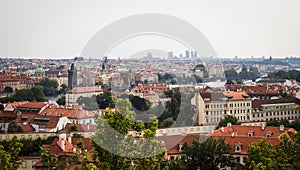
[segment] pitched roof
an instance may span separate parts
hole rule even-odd
[[[84,110],[82,105],[75,105],[68,107],[70,106],[63,106],[53,105],[49,105],[48,107],[43,110],[40,114],[42,115],[57,116],[65,116],[72,119],[76,119],[93,117],[96,115],[97,111],[90,111]]]
[[[96,92],[101,92],[102,90],[100,87],[96,86],[90,86],[88,87],[77,87],[71,90],[68,90],[67,93],[81,93]]]
[[[40,109],[46,106],[48,104],[45,102],[38,102],[34,101],[32,102],[27,102],[23,104],[17,106],[17,108],[29,108]]]
[[[229,126],[215,130],[211,136],[214,138],[225,138],[225,142],[231,145],[234,154],[247,154],[247,150],[250,144],[254,142],[258,142],[261,138],[266,138],[266,141],[272,144],[272,145],[276,145],[280,143],[280,138],[283,133],[291,132],[295,132],[296,131],[292,128],[284,128],[283,132],[280,131],[280,127],[276,127],[266,126],[265,125],[263,129],[261,126],[242,126],[232,125],[234,126]],[[235,152],[235,147],[237,144],[241,145],[241,151],[239,152]],[[253,134],[253,136],[248,136],[248,132]],[[268,133],[270,136],[266,137]]]
[[[229,92],[223,92],[224,95],[228,98],[234,100],[244,100],[249,97],[247,93],[244,91],[234,92],[236,91],[231,91]]]

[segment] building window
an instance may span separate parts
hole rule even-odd
[[[248,134],[249,137],[252,137],[253,135],[253,131],[249,131]]]
[[[240,156],[236,157],[236,160],[239,164],[240,162],[240,157],[238,157]]]
[[[240,144],[236,144],[235,151],[236,152],[241,152],[241,145]]]

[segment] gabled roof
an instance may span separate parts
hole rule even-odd
[[[23,104],[17,106],[17,108],[30,108],[37,109],[41,109],[47,105],[47,103],[45,102],[38,102],[35,101],[31,102],[27,102]]]

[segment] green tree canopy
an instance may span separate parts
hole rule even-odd
[[[135,113],[131,109],[131,102],[127,99],[115,99],[114,103],[118,107],[118,112],[111,111],[107,111],[105,115],[97,117],[98,132],[92,137],[93,145],[95,149],[94,154],[94,159],[98,158],[99,162],[97,165],[101,169],[156,169],[158,168],[164,152],[163,148],[160,142],[156,140],[155,135],[158,128],[158,122],[155,117],[150,117],[149,122],[145,124],[141,121],[134,122],[135,118]],[[144,135],[134,137],[128,134],[128,133],[131,128],[139,132]],[[149,157],[145,157],[146,154]]]
[[[222,138],[216,139],[210,137],[206,141],[202,142],[194,140],[190,146],[186,142],[182,147],[182,153],[186,155],[182,158],[184,161],[187,169],[192,170],[207,170],[205,169],[213,170],[217,170],[221,168],[223,168],[227,166],[231,166],[234,158],[230,155],[231,150],[231,146],[230,145],[225,143],[225,139]]]
[[[239,125],[241,124],[235,116],[231,115],[224,117],[219,123],[217,127],[218,128],[227,126],[228,123],[231,123],[231,125]]]
[[[14,121],[11,121],[8,126],[8,128],[7,132],[10,133],[22,132],[22,128],[21,130],[20,124],[19,126],[18,123]]]

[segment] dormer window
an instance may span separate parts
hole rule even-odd
[[[235,148],[235,152],[241,152],[241,144],[236,144]]]
[[[253,131],[249,131],[247,134],[248,137],[252,137],[253,135]]]
[[[266,137],[271,137],[272,135],[272,134],[269,130],[266,135]]]

